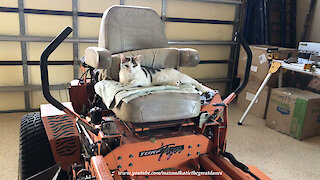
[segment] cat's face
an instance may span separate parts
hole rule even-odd
[[[140,63],[141,59],[141,55],[140,55],[133,57],[125,56],[122,54],[120,54],[121,64],[120,66],[121,70],[125,71],[127,74],[131,76],[135,74],[137,70],[141,69]]]

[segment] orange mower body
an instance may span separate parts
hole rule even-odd
[[[51,96],[48,79],[47,58],[72,31],[68,26],[61,34],[54,39],[41,56],[41,77],[44,96],[50,104],[40,106],[41,112],[28,115],[22,119],[20,141],[20,158],[22,179],[61,179],[84,180],[95,179],[99,180],[118,179],[165,179],[234,179],[238,180],[255,179],[271,179],[254,166],[246,166],[235,159],[232,154],[226,152],[226,139],[228,127],[228,107],[231,102],[245,86],[248,80],[252,56],[250,50],[240,35],[239,39],[248,54],[248,61],[244,81],[236,90],[223,100],[217,90],[207,89],[215,94],[209,103],[202,105],[200,115],[192,118],[167,121],[142,123],[132,123],[119,119],[111,110],[81,113],[82,109],[90,106],[94,97],[94,79],[85,79],[72,84],[69,88],[71,102],[61,103]]]

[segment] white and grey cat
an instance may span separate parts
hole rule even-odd
[[[133,57],[124,56],[123,54],[120,54],[121,61],[119,75],[119,81],[124,84],[128,85],[137,86],[144,86],[161,85],[165,85],[178,86],[183,83],[184,84],[190,84],[195,86],[199,90],[204,93],[208,89],[197,81],[187,75],[180,72],[173,68],[159,69],[143,66],[141,66],[141,55]]]

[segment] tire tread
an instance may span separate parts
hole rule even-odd
[[[23,180],[52,166],[56,163],[53,157],[52,152],[50,145],[43,123],[39,112],[34,112],[36,113],[31,113],[24,116],[21,121],[20,132],[20,158],[21,176]]]

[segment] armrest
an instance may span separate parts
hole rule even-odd
[[[179,49],[180,53],[180,67],[193,67],[198,65],[200,61],[199,52],[193,49],[189,48],[181,48],[183,49]]]
[[[96,47],[87,47],[85,51],[85,63],[94,68],[99,69],[106,69],[110,67],[111,63],[111,55],[110,51],[104,48]]]

